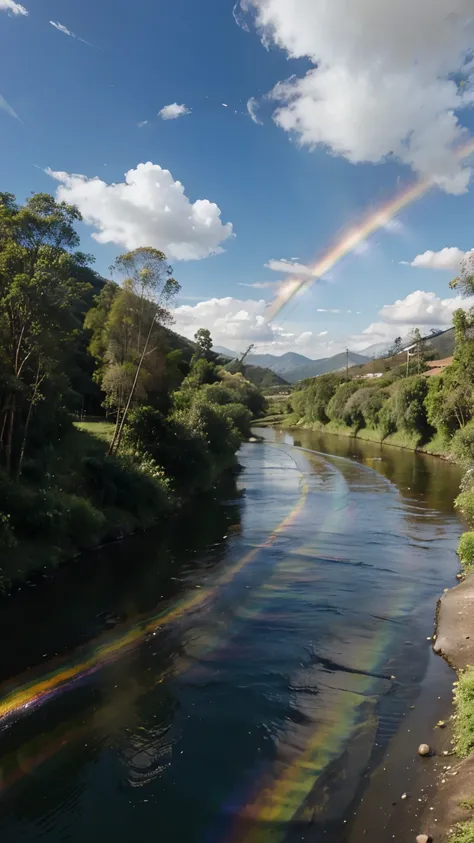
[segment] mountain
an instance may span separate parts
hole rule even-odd
[[[239,355],[237,355],[237,353],[227,348],[218,346],[213,346],[212,349],[213,352],[219,355],[221,355],[229,358],[232,359]]]
[[[295,352],[288,352],[280,356],[269,354],[250,354],[247,359],[248,363],[253,365],[265,367],[270,369],[287,380],[290,379],[286,376],[298,367],[315,362],[311,359]]]
[[[344,370],[346,366],[346,352],[342,352],[331,357],[313,361],[298,367],[291,372],[286,374],[286,379],[291,383],[295,383],[301,380],[318,376],[324,374]],[[349,352],[348,357],[348,361],[349,367],[366,363],[370,358],[354,352]]]

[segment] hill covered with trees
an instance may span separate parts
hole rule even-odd
[[[170,308],[180,288],[163,253],[148,247],[120,256],[112,267],[113,281],[104,280],[91,268],[92,258],[80,251],[75,225],[81,220],[78,210],[45,194],[34,195],[21,207],[11,194],[0,194],[0,542],[2,583],[26,577],[30,570],[62,560],[100,543],[152,525],[193,495],[213,487],[221,473],[234,465],[241,440],[249,435],[251,418],[261,415],[266,401],[242,373],[227,373],[209,347],[208,332],[197,332],[195,345],[172,333]],[[100,425],[85,421],[92,417],[102,418]]]

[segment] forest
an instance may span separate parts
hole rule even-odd
[[[208,330],[198,329],[192,347],[171,332],[171,309],[180,287],[164,254],[154,248],[140,248],[118,257],[111,268],[111,279],[103,279],[93,268],[93,258],[81,251],[76,226],[82,219],[77,209],[46,194],[34,194],[21,206],[12,194],[0,194],[0,520],[1,588],[103,543],[154,525],[198,493],[211,490],[223,472],[236,466],[236,453],[242,440],[249,436],[251,419],[262,414],[266,399],[239,371],[232,373],[222,367],[212,349],[212,339]]]

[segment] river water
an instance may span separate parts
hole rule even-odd
[[[328,435],[263,431],[265,443],[242,446],[238,482],[203,500],[164,531],[153,531],[96,552],[60,572],[55,581],[43,580],[0,602],[0,840],[4,843],[158,840],[167,843],[255,843],[301,840],[358,843],[379,840],[385,828],[415,830],[418,787],[424,772],[416,758],[416,745],[430,737],[437,717],[448,707],[452,678],[449,668],[432,654],[430,643],[437,597],[453,583],[457,567],[455,548],[462,528],[451,506],[460,482],[460,470],[435,458]],[[412,789],[411,807],[400,815],[400,793]]]

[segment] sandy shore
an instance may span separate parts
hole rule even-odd
[[[435,795],[423,817],[420,832],[430,835],[435,843],[448,840],[450,833],[456,824],[472,819],[473,809],[464,807],[460,804],[468,800],[473,806],[474,790],[474,751],[468,758],[460,760],[452,753],[451,732],[448,725],[446,732],[445,752],[449,751],[449,755],[439,754],[427,762],[434,765],[438,783]],[[434,647],[435,652],[444,658],[457,672],[474,663],[474,574],[470,574],[464,581],[444,594],[439,603],[437,621],[437,635]]]

